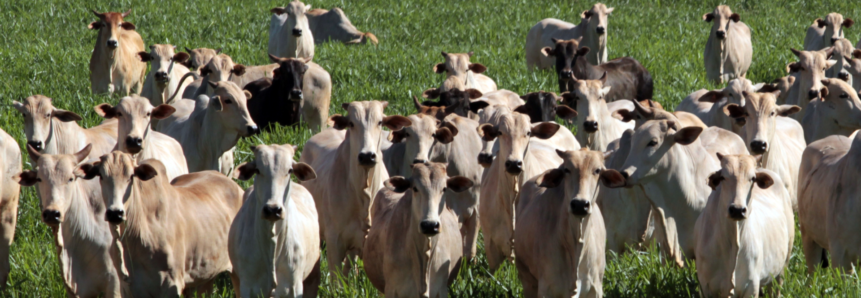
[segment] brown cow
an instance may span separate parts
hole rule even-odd
[[[135,55],[144,50],[144,42],[138,33],[134,31],[136,27],[131,23],[123,20],[128,16],[131,10],[121,13],[111,12],[99,13],[94,10],[91,12],[100,19],[89,24],[87,28],[100,31],[89,63],[91,89],[94,94],[121,92],[121,95],[130,95],[133,87],[137,92],[141,92],[146,72],[146,64],[139,61]]]

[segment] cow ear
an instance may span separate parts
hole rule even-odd
[[[469,69],[475,73],[482,73],[486,71],[487,69],[485,66],[479,63],[472,63],[469,65]]]
[[[820,96],[823,102],[827,98],[829,94],[829,89],[826,87],[822,87],[820,91]],[[815,101],[815,98],[814,99]]]
[[[823,28],[828,25],[827,24],[823,19],[819,18],[818,17],[815,21],[817,24],[819,28]]]
[[[298,180],[302,181],[306,181],[316,179],[317,177],[316,173],[312,167],[306,163],[302,162],[294,162],[292,168],[293,173],[297,178]]]
[[[26,113],[26,111],[27,111],[22,103],[13,100],[12,103],[13,107],[17,110],[22,113]]]
[[[412,123],[410,119],[406,117],[398,115],[388,116],[384,117],[383,121],[383,125],[387,128],[392,131],[397,131],[403,129],[403,127],[409,127]]]
[[[559,168],[551,169],[546,171],[538,177],[536,178],[536,182],[540,187],[549,188],[553,188],[557,187],[563,183],[565,174],[564,170]]]
[[[63,122],[80,121],[82,120],[82,117],[74,112],[56,109],[52,111],[52,117],[57,119]]]
[[[548,139],[552,137],[559,130],[561,126],[559,124],[550,122],[545,122],[531,128],[531,136],[536,137],[540,139]]]
[[[246,68],[245,66],[241,64],[236,64],[238,65],[234,65],[233,69],[230,71],[234,74],[238,76],[243,76],[241,75],[245,74]]]
[[[474,113],[478,113],[479,110],[486,108],[490,104],[486,101],[481,100],[477,101],[470,102],[469,107],[470,111]]]
[[[599,178],[605,187],[612,188],[619,188],[625,186],[626,182],[626,178],[622,174],[616,170],[612,169],[606,169],[601,171]]]
[[[436,73],[442,74],[443,73],[446,71],[445,64],[446,63],[439,63],[434,65],[433,70]]]
[[[847,19],[846,18],[842,24],[844,27],[849,28],[854,24],[854,21],[852,19],[848,18]]]
[[[100,116],[106,119],[116,118],[117,114],[116,108],[107,103],[103,103],[98,105],[94,108],[95,112]]]
[[[172,115],[176,110],[173,106],[166,104],[161,104],[153,109],[151,114],[153,118],[161,120],[166,118]]]
[[[409,136],[405,130],[397,130],[399,131],[394,131],[389,134],[389,141],[393,143],[400,143]]]
[[[125,22],[122,22],[121,26],[123,29],[131,31],[136,29],[135,25],[133,23],[127,22],[123,21]]]
[[[280,68],[275,68],[277,69],[273,69],[273,80],[277,80],[280,76]]]
[[[468,89],[464,92],[468,93],[470,99],[477,99],[482,97],[484,95],[479,90],[470,88],[471,89]]]
[[[274,14],[279,15],[279,16],[285,13],[286,13],[286,9],[283,7],[276,7],[269,10]]]
[[[567,90],[566,92],[563,92],[560,97],[564,100],[562,101],[568,103],[575,102],[579,98]]]
[[[608,15],[612,13],[614,11],[614,7],[609,7],[611,8],[608,8],[605,10]]]
[[[246,90],[243,90],[243,94],[246,98],[246,100],[252,99],[252,95],[250,91]]]
[[[551,57],[555,56],[555,51],[553,48],[549,47],[543,47],[541,51],[543,55],[547,57]]]
[[[707,22],[711,22],[713,20],[714,16],[714,14],[712,13],[707,13],[702,16],[702,19]]]
[[[243,163],[236,167],[233,174],[233,178],[239,180],[246,181],[252,178],[258,171],[254,160],[248,161],[250,162]]]
[[[348,117],[337,114],[329,118],[334,122],[333,127],[338,130],[342,130],[348,127],[349,123],[349,119]]]
[[[12,178],[17,181],[21,186],[30,186],[35,185],[38,181],[39,183],[39,179],[37,176],[37,172],[33,170],[26,170],[15,176]]]
[[[452,134],[452,136],[457,136],[459,133],[459,129],[452,123],[448,121],[444,121],[441,126],[442,127],[448,128],[448,129]]]
[[[619,119],[624,122],[629,122],[634,119],[635,115],[636,117],[636,112],[631,111],[626,109],[620,109],[615,111],[614,111],[612,115],[613,117]]]
[[[792,73],[797,72],[801,69],[800,68],[797,62],[791,62],[787,64],[786,69],[787,73]]]
[[[760,88],[756,90],[756,92],[763,93],[768,93],[773,92],[779,90],[776,83],[771,83],[773,84],[766,84],[764,85]]]
[[[799,112],[801,111],[801,107],[800,107],[796,105],[781,105],[777,107],[777,111],[778,115],[786,117]]]
[[[151,165],[147,164],[142,164],[134,169],[134,175],[143,181],[147,181],[153,178],[157,175],[157,172]]]
[[[410,189],[412,185],[410,180],[402,176],[395,176],[390,178],[384,182],[384,186],[388,189],[394,192],[399,193],[403,193]]]
[[[722,91],[724,90],[712,90],[714,91],[709,91],[702,96],[700,97],[699,101],[704,102],[717,103],[727,95]]]
[[[223,111],[223,103],[221,99],[221,96],[217,95],[216,95],[212,97],[211,97],[209,102],[211,107],[215,109],[217,111]]]
[[[694,126],[686,127],[679,130],[674,134],[674,141],[679,144],[684,145],[688,145],[694,142],[698,137],[703,130],[703,127]]]
[[[745,110],[737,104],[732,103],[724,107],[724,113],[728,116],[732,118],[738,118],[747,116],[747,114]]]
[[[188,53],[184,52],[178,52],[180,53],[176,53],[172,58],[172,61],[179,63],[183,63],[187,61],[190,57],[190,56]]]
[[[434,139],[438,141],[443,144],[447,144],[451,143],[454,139],[454,134],[446,127],[441,127],[443,128],[438,128],[433,135]]]
[[[583,56],[587,54],[590,50],[590,48],[585,46],[581,47],[577,50],[577,55]]]
[[[519,106],[513,110],[515,112],[528,115],[530,110],[528,106],[524,104]]]
[[[757,171],[755,181],[758,187],[762,189],[766,189],[773,185],[774,184],[774,180],[773,179],[768,173],[760,171]]]
[[[91,180],[97,177],[101,177],[100,171],[101,161],[94,161],[96,162],[82,164],[79,168],[83,174],[82,178],[86,180]]]
[[[575,110],[565,105],[558,105],[556,108],[556,112],[557,116],[563,119],[570,120],[572,120],[576,118],[578,114]]]
[[[591,17],[593,13],[591,11],[587,10],[586,10],[581,13],[581,18],[591,18]]]
[[[143,62],[147,62],[152,61],[152,57],[150,54],[150,53],[143,51],[139,52],[138,51],[137,55],[140,61]]]
[[[461,192],[465,191],[469,189],[475,185],[474,181],[466,177],[460,176],[455,176],[447,179],[446,183],[447,188],[455,192]]]
[[[740,17],[737,13],[733,13],[732,15],[731,13],[730,19],[734,22],[738,22],[740,21]]]
[[[441,93],[440,89],[436,88],[429,88],[422,93],[423,98],[430,99],[435,99],[439,97]]]
[[[485,141],[493,141],[499,134],[499,133],[498,129],[491,124],[487,123],[483,124],[481,124],[477,129],[477,131],[480,137]]]
[[[97,30],[103,27],[103,25],[101,21],[94,21],[88,25],[88,28],[93,30]]]
[[[856,58],[857,59],[861,59],[861,49],[856,49],[852,51],[852,57]]]
[[[721,176],[721,171],[719,170],[710,175],[708,178],[708,184],[711,189],[714,190],[718,187],[720,182],[725,179]]]
[[[211,75],[211,70],[207,67],[206,66],[202,66],[200,69],[200,76],[204,77],[209,75],[210,73]]]
[[[826,61],[826,68],[830,68],[834,66],[837,62],[836,60],[830,59]]]

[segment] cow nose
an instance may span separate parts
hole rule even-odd
[[[246,127],[247,131],[247,134],[250,135],[256,134],[259,130],[258,126],[254,125],[250,125]]]
[[[167,73],[163,71],[159,71],[155,73],[155,78],[159,80],[166,80],[168,77]]]
[[[560,74],[561,77],[563,78],[567,78],[569,79],[573,77],[573,71],[569,70],[563,70]]]
[[[370,153],[359,153],[358,158],[359,164],[363,166],[370,167],[376,165],[376,154],[372,152],[368,152]]]
[[[267,205],[265,206],[264,206],[262,211],[263,213],[263,217],[268,220],[272,221],[276,221],[282,219],[282,213],[283,209],[281,206]]]
[[[601,26],[598,26],[596,29],[597,34],[601,35],[605,33],[606,30],[605,27]]]
[[[844,71],[842,71],[838,74],[838,78],[844,81],[848,81],[849,79],[849,73]]]
[[[436,221],[424,220],[420,223],[420,229],[422,233],[422,234],[429,235],[435,235],[439,233],[440,222]]]
[[[114,224],[118,224],[124,221],[124,212],[125,211],[121,210],[110,209],[106,211],[105,219],[110,223]]]
[[[295,89],[291,91],[290,94],[291,99],[302,99],[303,97],[303,93],[302,91],[298,89]]]
[[[597,131],[598,129],[598,123],[595,121],[585,121],[584,124],[584,130],[589,133],[593,133]]]
[[[724,31],[717,31],[716,34],[717,38],[720,39],[724,39],[726,36],[726,32]]]
[[[626,181],[630,176],[630,175],[627,171],[623,171],[619,174],[621,174]]]
[[[427,160],[421,159],[414,159],[413,162],[413,164],[426,164],[427,162]]]
[[[747,208],[743,206],[739,206],[731,205],[729,208],[729,217],[732,219],[737,220],[741,220],[746,218],[746,216]]]
[[[302,34],[302,29],[296,28],[295,27],[292,31],[293,35],[297,37],[300,37]]]
[[[587,200],[581,199],[573,199],[570,203],[570,212],[574,215],[580,217],[586,216],[590,213],[591,209],[591,202]]]
[[[762,154],[766,151],[768,146],[767,142],[755,140],[750,143],[751,153],[756,154]]]
[[[485,153],[480,153],[478,156],[478,163],[484,167],[488,167],[492,164],[494,157],[493,155]]]
[[[139,151],[141,149],[142,145],[142,139],[139,137],[133,137],[129,136],[126,140],[126,147],[131,150],[129,151],[131,152],[135,150]],[[138,152],[134,152],[132,153],[136,153]]]
[[[118,41],[116,40],[108,40],[106,44],[109,48],[117,48],[118,46]]]
[[[60,211],[56,210],[46,210],[42,212],[43,220],[43,221],[48,224],[59,224],[60,222],[60,218],[61,214]]]
[[[813,99],[819,97],[819,90],[810,90],[808,93],[808,95],[809,99]]]
[[[35,149],[35,150],[40,151],[43,149],[41,141],[29,141],[28,144]]]
[[[833,38],[832,36],[831,40],[831,44],[837,43],[835,42],[839,40],[839,38]]]
[[[521,173],[523,169],[522,168],[523,161],[517,161],[509,160],[505,162],[505,168],[508,173],[516,175]]]

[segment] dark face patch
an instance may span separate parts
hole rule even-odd
[[[303,82],[304,75],[307,67],[303,62],[292,59],[290,59],[279,62],[279,67],[277,71],[277,75],[274,80],[275,84],[279,85],[290,93],[290,98],[295,100],[297,99],[301,99],[301,93],[304,87]]]
[[[426,101],[422,104],[429,106],[445,107],[445,112],[451,112],[463,117],[468,117],[468,113],[470,109],[470,93],[456,89],[450,89],[449,91],[441,92],[439,97],[439,101],[435,102]]]
[[[536,92],[525,95],[525,103],[523,108],[518,108],[518,112],[524,113],[528,115],[532,123],[551,121],[555,121],[556,115],[557,101],[556,97],[553,93],[543,92]]]

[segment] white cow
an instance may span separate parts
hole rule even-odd
[[[625,130],[634,128],[634,123],[627,123],[613,117],[605,98],[612,87],[604,86],[606,79],[606,73],[598,80],[579,80],[574,77],[574,88],[571,92],[567,92],[562,94],[565,103],[570,106],[576,106],[577,114],[575,122],[578,128],[577,139],[581,147],[585,147],[598,151],[605,151],[609,143],[619,138]],[[613,108],[633,111],[633,106],[630,101],[621,101]]]
[[[192,81],[180,82],[180,79],[190,70],[183,63],[189,59],[189,55],[184,52],[175,53],[175,45],[156,44],[150,46],[150,52],[140,52],[137,54],[142,62],[150,62],[152,67],[146,78],[144,85],[140,95],[149,99],[153,106],[173,103],[167,101],[172,91],[181,94]]]
[[[858,93],[850,85],[843,81],[838,79],[824,79],[820,82],[823,87],[819,92],[821,100],[817,99],[808,104],[802,124],[804,131],[805,140],[809,143],[822,139],[831,135],[840,135],[847,136],[852,133],[857,129],[861,128],[861,100]]]
[[[820,83],[825,78],[825,71],[833,66],[837,62],[834,60],[828,60],[828,58],[833,52],[833,46],[825,49],[816,51],[800,51],[791,49],[794,54],[798,57],[799,61],[789,65],[791,73],[796,73],[797,77],[786,99],[786,104],[795,105],[799,106],[804,112],[795,114],[794,118],[802,123],[807,132],[808,126],[804,123],[803,118],[810,112],[806,105],[815,99],[821,99],[820,91],[824,86]],[[808,143],[814,141],[807,139]]]
[[[707,79],[713,81],[718,85],[736,78],[744,78],[750,66],[753,54],[750,29],[747,25],[740,21],[740,16],[732,12],[727,5],[719,5],[713,12],[703,15],[703,20],[707,22],[714,22],[704,50],[704,61]]]
[[[754,92],[764,86],[764,84],[758,84],[754,85],[751,81],[744,78],[738,78],[729,81],[724,89],[710,91],[706,89],[701,89],[694,92],[687,96],[675,109],[675,111],[682,111],[694,114],[700,118],[702,122],[709,126],[716,126],[728,130],[733,130],[733,119],[729,118],[724,111],[725,106],[732,103],[743,106],[745,104],[742,94],[743,91]]]
[[[285,58],[304,58],[313,59],[315,47],[314,39],[306,12],[311,9],[311,5],[306,5],[298,0],[294,0],[284,7],[276,7],[270,10],[273,14],[270,21],[269,40],[269,54]]]
[[[853,20],[848,18],[844,19],[843,15],[833,12],[826,15],[825,19],[818,18],[808,27],[804,41],[804,51],[818,51],[833,46],[836,41],[844,37],[843,27],[849,28],[854,24]]]
[[[497,90],[497,85],[492,79],[483,74],[487,69],[484,65],[477,63],[471,63],[470,58],[474,52],[465,53],[452,53],[440,52],[445,59],[445,62],[434,65],[433,71],[440,74],[447,73],[446,78],[439,88],[440,93],[454,89],[464,90],[475,89],[483,93],[493,92]]]

